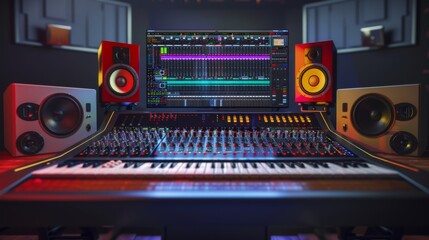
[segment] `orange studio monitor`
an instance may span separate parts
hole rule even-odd
[[[341,89],[337,90],[337,112],[336,117],[337,127],[337,131],[343,134],[353,141],[366,147],[366,148],[375,152],[417,156],[422,154],[427,146],[428,131],[428,111],[425,97],[427,94],[425,89],[420,84],[411,84],[409,85],[400,85],[380,87]]]
[[[102,41],[98,50],[99,76],[99,84],[102,103],[111,104],[119,103],[122,104],[136,103],[140,101],[139,76],[140,72],[139,68],[140,56],[140,49],[139,45],[120,43],[116,42]]]
[[[323,41],[325,42],[320,42],[301,44],[295,44],[295,102],[302,104],[330,104],[333,100],[333,93],[335,77],[336,51],[335,44],[331,41]]]
[[[4,138],[5,148],[14,156],[21,156],[56,152],[61,151],[80,141],[93,133],[97,130],[96,105],[96,90],[90,89],[37,85],[12,83],[8,87],[4,93]]]

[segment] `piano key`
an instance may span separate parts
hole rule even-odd
[[[221,167],[222,163],[220,162],[217,162],[213,163],[215,167],[213,169],[213,173],[214,177],[222,177],[223,173],[223,168]]]
[[[205,174],[205,170],[207,163],[205,162],[199,162],[197,163],[198,167],[196,169],[194,173],[195,175],[195,177],[203,177],[207,176]]]

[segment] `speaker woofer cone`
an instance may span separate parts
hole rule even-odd
[[[390,142],[390,147],[397,153],[401,155],[409,154],[413,152],[417,149],[418,142],[415,136],[410,133],[403,131],[401,131],[396,133],[391,137]]]
[[[138,75],[134,69],[128,65],[122,64],[115,64],[108,69],[104,78],[104,80],[107,84],[107,90],[113,95],[120,98],[125,98],[135,94],[139,87],[139,80]]]
[[[312,97],[317,97],[325,93],[329,88],[331,84],[331,79],[327,69],[323,65],[319,64],[309,64],[300,69],[300,73],[298,77],[299,88],[304,95]]]
[[[78,100],[71,96],[66,94],[55,94],[48,97],[43,103],[41,107],[40,114],[41,123],[45,131],[52,135],[59,137],[65,137],[69,136],[77,131],[80,127],[83,121],[83,111],[81,106]]]
[[[38,133],[33,131],[29,131],[24,133],[20,135],[16,141],[16,146],[19,151],[24,154],[28,154],[31,155],[36,154],[41,151],[44,145],[44,140],[42,136]]]
[[[387,99],[381,95],[377,94],[369,94],[363,96],[357,100],[352,109],[351,113],[352,123],[355,129],[361,134],[370,137],[374,137],[379,136],[385,133],[389,130],[391,126],[394,121],[394,110],[391,103]]]

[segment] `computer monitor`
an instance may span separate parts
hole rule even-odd
[[[288,107],[289,83],[289,71],[288,30],[282,30],[197,30],[147,30],[147,104],[148,108],[256,108],[277,108]]]

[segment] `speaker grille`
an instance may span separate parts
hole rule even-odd
[[[358,99],[352,109],[351,114],[352,122],[355,128],[360,134],[371,137],[375,137],[383,134],[388,131],[392,124],[394,120],[394,110],[391,103],[387,99],[381,95],[377,94],[369,94],[365,95]]]
[[[60,93],[49,96],[43,103],[41,107],[40,115],[41,123],[43,127],[46,131],[52,135],[59,137],[65,137],[69,136],[77,131],[80,127],[82,123],[83,119],[83,111],[81,106],[78,100],[73,97],[69,95]]]

